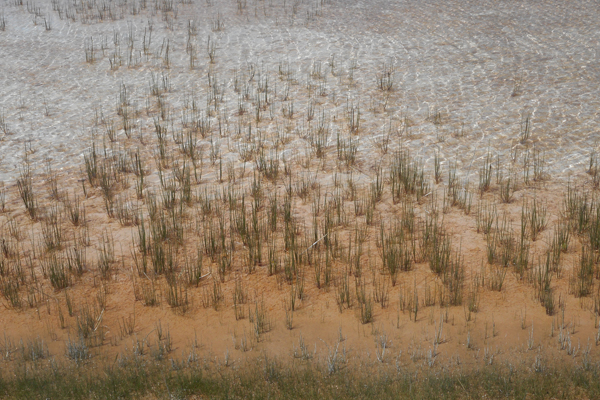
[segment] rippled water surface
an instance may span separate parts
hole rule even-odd
[[[0,132],[0,180],[13,181],[26,151],[39,168],[47,158],[57,166],[78,166],[94,132],[103,135],[95,116],[101,112],[118,123],[116,108],[121,83],[127,87],[131,106],[136,112],[136,130],[152,135],[152,116],[147,112],[151,74],[168,74],[172,90],[167,96],[175,131],[191,98],[196,98],[204,110],[211,90],[207,76],[210,70],[224,96],[211,126],[215,129],[218,114],[233,133],[241,121],[251,121],[259,80],[268,77],[272,103],[259,127],[268,132],[285,123],[300,131],[309,123],[304,116],[311,98],[318,112],[325,111],[331,128],[328,140],[332,145],[338,132],[345,133],[347,107],[360,104],[361,118],[359,153],[368,159],[391,124],[398,145],[407,146],[427,162],[437,149],[444,160],[456,159],[464,170],[484,157],[488,148],[503,159],[515,158],[515,166],[525,154],[539,151],[546,156],[548,172],[564,177],[585,170],[590,152],[598,140],[600,68],[598,61],[600,17],[598,2],[585,1],[338,1],[200,1],[190,4],[174,4],[175,12],[160,12],[166,2],[147,2],[145,10],[140,2],[88,2],[77,9],[72,2],[39,1],[19,7],[11,0],[2,4],[6,29],[0,32],[0,106],[5,126]],[[393,89],[388,93],[377,88],[377,77],[387,66],[393,66]],[[251,88],[247,99],[234,90],[236,75]],[[298,116],[288,121],[280,111],[292,103]],[[93,41],[95,62],[87,64],[84,50]],[[153,27],[148,52],[143,52],[144,32]],[[216,44],[215,62],[210,65],[208,55],[209,40]],[[189,67],[189,42],[198,56],[194,68]],[[298,151],[304,140],[300,133],[287,151]],[[522,138],[524,120],[531,120],[530,138]],[[115,18],[99,17],[101,7],[111,8]],[[111,70],[110,58],[116,54],[122,65]],[[240,101],[247,107],[248,115],[238,116]],[[169,69],[165,64],[165,45],[169,45]],[[214,29],[217,20],[223,22],[223,30]],[[187,34],[191,23],[196,27],[193,35]],[[280,66],[290,74],[279,74]]]

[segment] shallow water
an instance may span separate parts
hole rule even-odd
[[[400,130],[405,116],[412,122],[409,130],[393,142],[409,147],[427,163],[438,150],[444,161],[456,159],[463,172],[473,174],[489,149],[506,161],[515,156],[514,168],[519,170],[525,152],[544,151],[547,172],[563,178],[586,170],[590,152],[598,140],[600,97],[600,67],[596,64],[600,32],[598,4],[587,1],[363,1],[291,2],[250,0],[240,13],[236,1],[177,4],[177,16],[166,20],[151,2],[140,14],[132,15],[133,2],[110,3],[122,19],[95,21],[91,10],[74,15],[77,21],[61,20],[49,1],[36,1],[40,17],[28,12],[26,7],[3,2],[6,30],[0,33],[0,105],[9,133],[0,133],[0,181],[13,182],[26,152],[40,170],[49,158],[56,169],[80,165],[93,133],[103,132],[95,123],[95,110],[102,110],[106,117],[119,121],[115,111],[120,84],[125,82],[133,109],[144,110],[151,74],[164,72],[164,57],[158,57],[164,39],[169,39],[171,92],[167,95],[176,130],[186,98],[193,92],[203,110],[208,95],[207,72],[212,68],[225,94],[220,109],[233,131],[237,121],[238,94],[233,91],[235,70],[248,77],[250,65],[255,65],[255,80],[269,76],[276,117],[261,122],[261,129],[270,132],[282,121],[281,108],[290,103],[280,100],[288,83],[278,75],[279,64],[288,64],[297,84],[288,84],[298,117],[292,122],[297,128],[307,124],[303,117],[309,100],[307,82],[325,94],[313,96],[319,110],[326,110],[331,126],[329,144],[334,145],[337,132],[344,132],[347,103],[360,104],[361,118],[359,157],[371,164],[375,143],[382,138],[389,124]],[[384,93],[377,88],[376,77],[386,63],[394,66],[394,86],[384,111]],[[191,71],[186,50],[189,19],[196,22],[197,66]],[[140,112],[136,128],[152,136],[152,118]],[[143,34],[152,25],[153,31],[149,57],[142,55]],[[209,65],[206,47],[209,35],[217,44],[215,64]],[[85,44],[93,38],[97,62],[85,63]],[[112,72],[109,58],[119,46],[123,65]],[[285,151],[296,153],[308,145],[298,136]],[[522,122],[530,115],[531,138],[521,141]],[[220,14],[225,30],[213,32],[210,25]],[[127,67],[128,40],[133,39],[133,62]],[[441,123],[434,124],[428,116],[434,110],[440,110]],[[324,78],[310,77],[311,68],[320,65]],[[246,101],[249,112],[242,120],[251,120],[253,105]],[[44,28],[44,17],[51,22],[51,31]],[[335,63],[333,74],[329,63],[333,55]],[[233,150],[224,157],[238,158]]]

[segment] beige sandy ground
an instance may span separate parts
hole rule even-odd
[[[157,284],[161,305],[147,308],[135,298],[134,287],[147,279],[134,272],[130,254],[125,249],[131,248],[132,229],[121,227],[93,207],[98,198],[92,196],[87,200],[88,223],[91,238],[99,237],[108,228],[115,239],[117,259],[112,278],[106,281],[100,279],[93,266],[67,290],[55,291],[44,278],[39,288],[43,300],[33,308],[11,309],[5,301],[0,322],[8,339],[26,342],[38,336],[44,340],[52,356],[64,358],[67,340],[77,337],[77,319],[86,304],[96,305],[98,293],[106,292],[106,304],[96,326],[104,335],[104,345],[91,349],[95,357],[125,355],[140,344],[149,355],[158,352],[157,328],[162,327],[164,337],[168,331],[172,341],[171,357],[184,359],[194,352],[223,363],[265,354],[291,359],[298,352],[300,336],[314,357],[325,359],[329,350],[339,345],[345,349],[349,360],[375,361],[382,342],[387,344],[383,361],[409,366],[431,362],[428,352],[435,351],[435,363],[448,368],[459,365],[477,367],[491,362],[532,363],[539,354],[550,362],[581,363],[584,351],[595,359],[597,325],[591,298],[578,299],[569,294],[568,280],[578,256],[576,243],[564,257],[562,277],[553,279],[552,288],[557,298],[566,305],[550,317],[536,298],[531,284],[519,280],[509,269],[502,292],[489,291],[485,286],[477,290],[477,312],[469,313],[466,296],[476,274],[489,281],[490,275],[485,257],[485,239],[476,229],[474,219],[456,210],[444,215],[446,225],[461,248],[467,275],[464,306],[447,307],[425,306],[428,290],[435,299],[443,285],[440,278],[431,272],[427,263],[416,264],[412,272],[401,272],[395,287],[388,286],[389,299],[385,309],[375,303],[373,322],[361,324],[355,293],[352,308],[339,311],[336,301],[336,288],[317,289],[311,269],[305,267],[305,296],[297,302],[293,317],[293,330],[286,329],[285,308],[293,288],[280,277],[268,276],[266,267],[260,265],[251,276],[244,272],[243,264],[227,276],[222,286],[224,301],[216,310],[211,307],[209,297],[213,289],[213,276],[205,277],[198,287],[188,287],[189,309],[183,313],[166,305],[164,290],[168,290],[164,278],[158,278]],[[371,256],[361,258],[365,269],[363,273],[368,292],[373,293],[373,276],[384,278],[375,246],[371,244]],[[263,300],[271,329],[257,337],[248,316]],[[245,318],[236,321],[232,298],[236,279],[242,282],[248,296],[248,303],[242,306]],[[420,304],[417,321],[410,318],[408,310],[401,311],[400,299],[412,296],[416,284]],[[23,222],[22,228],[31,229],[17,200],[9,204],[9,213]],[[559,203],[561,198],[554,194],[556,188],[549,184],[538,192],[538,196],[548,199],[548,204]],[[575,349],[572,356],[560,348],[559,335],[561,324]],[[65,293],[72,299],[75,311],[73,317],[68,317]],[[136,321],[132,335],[123,332],[126,320]],[[520,214],[519,202],[506,207]],[[547,231],[536,245],[543,249]],[[440,345],[433,344],[441,326]],[[59,312],[63,313],[65,327],[61,330]],[[32,227],[36,233],[38,223]]]

